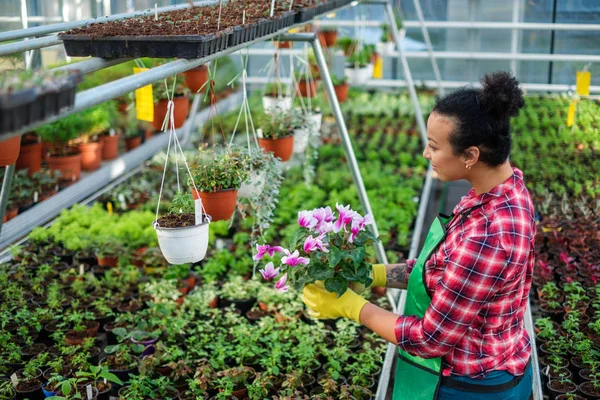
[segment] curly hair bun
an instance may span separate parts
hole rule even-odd
[[[503,71],[498,71],[493,73],[487,74],[481,79],[482,89],[479,98],[480,102],[487,111],[492,115],[498,118],[507,118],[518,115],[519,109],[524,106],[523,92],[519,87],[519,83],[510,73]]]

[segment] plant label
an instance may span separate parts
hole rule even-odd
[[[13,373],[10,377],[11,380],[14,387],[16,387],[18,384],[19,383],[16,373]]]
[[[217,238],[215,242],[215,246],[218,251],[222,250],[225,246],[225,241],[223,239],[219,238]]]
[[[153,122],[154,120],[154,104],[152,86],[151,84],[135,90],[136,102],[136,116],[138,120]],[[148,68],[133,68],[134,74],[136,74],[148,70]]]
[[[79,267],[79,275],[82,276],[84,275],[84,264],[80,264]]]
[[[194,201],[195,205],[195,221],[197,225],[203,223],[203,214],[204,216],[203,210],[202,201],[200,198]]]
[[[111,128],[109,131],[109,136],[114,137],[116,134],[116,132],[114,128]]]
[[[111,215],[113,214],[113,207],[112,202],[108,202],[107,205],[106,204],[108,214]]]
[[[120,205],[120,206],[122,210],[126,210],[127,209],[127,205],[125,197],[121,192],[117,197],[117,198],[121,204]]]
[[[38,202],[39,198],[39,196],[38,191],[35,191],[33,195],[33,202],[36,203]]]
[[[88,400],[92,400],[93,396],[92,386],[91,385],[87,385],[86,387],[87,397]]]
[[[256,131],[257,137],[259,138],[263,138],[263,135],[262,128],[258,128]]]
[[[103,381],[106,386],[107,383],[107,379],[105,378],[104,377]]]
[[[591,72],[589,71],[578,71],[576,74],[576,93],[581,96],[590,96]]]

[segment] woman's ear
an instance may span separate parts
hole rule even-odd
[[[480,156],[480,152],[479,148],[475,146],[471,146],[464,151],[462,158],[466,165],[469,169],[478,162]]]

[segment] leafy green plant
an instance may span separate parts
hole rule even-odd
[[[249,169],[246,159],[239,157],[236,153],[226,152],[218,155],[206,150],[202,150],[199,154],[197,165],[193,166],[191,170],[192,176],[198,190],[205,192],[213,192],[221,190],[234,189],[238,189],[244,181],[248,180],[249,174]],[[191,182],[187,182],[191,185]]]

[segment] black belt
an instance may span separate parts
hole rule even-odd
[[[515,376],[515,378],[502,384],[494,385],[483,385],[464,382],[456,380],[451,377],[442,376],[440,381],[443,386],[458,390],[460,391],[476,393],[497,393],[506,391],[515,387],[519,384],[525,375],[527,373],[531,363],[531,357],[526,366],[523,374],[519,376]]]

